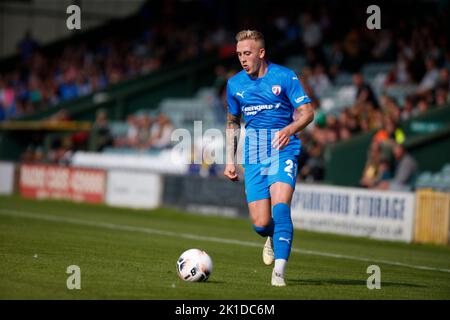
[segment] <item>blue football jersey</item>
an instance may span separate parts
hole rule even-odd
[[[256,162],[262,161],[275,152],[270,145],[275,132],[290,124],[293,120],[293,116],[294,110],[304,104],[312,102],[306,94],[296,74],[291,70],[285,67],[269,62],[268,65],[268,70],[264,76],[259,78],[253,79],[243,70],[228,80],[227,85],[227,94],[228,112],[233,115],[237,116],[242,115],[245,123],[246,135],[244,145],[244,163],[255,162],[254,155],[257,157]],[[300,141],[294,134],[290,139],[289,144],[282,150],[298,155],[300,151]]]

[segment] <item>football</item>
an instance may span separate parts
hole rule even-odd
[[[197,249],[189,249],[182,253],[178,260],[176,266],[178,275],[182,280],[192,282],[199,282],[207,280],[211,274],[213,265],[212,260],[208,254],[205,251]]]

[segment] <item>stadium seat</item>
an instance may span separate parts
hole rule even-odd
[[[343,86],[352,85],[352,76],[350,73],[342,72],[340,73],[339,73],[335,80],[335,85],[338,86]]]
[[[372,78],[376,76],[377,74],[382,73],[388,73],[393,67],[394,69],[395,64],[391,63],[370,63],[365,65],[362,69],[362,73],[365,78]]]
[[[122,121],[111,121],[109,124],[109,126],[111,133],[113,137],[117,137],[126,136],[128,129],[128,125],[126,122]]]
[[[442,169],[442,172],[447,175],[450,175],[450,163],[448,163],[444,165]]]

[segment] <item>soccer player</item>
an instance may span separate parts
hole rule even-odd
[[[268,237],[263,248],[263,260],[266,265],[270,265],[275,261],[271,282],[272,286],[285,286],[284,275],[287,262],[290,255],[293,233],[290,205],[296,181],[298,158],[301,148],[301,143],[296,134],[307,126],[314,119],[314,109],[297,76],[292,70],[266,60],[264,36],[259,32],[252,30],[243,30],[236,35],[236,51],[243,70],[228,80],[227,87],[227,160],[224,175],[234,182],[240,179],[236,169],[237,162],[235,158],[240,132],[241,114],[245,120],[245,137],[242,161],[244,172],[245,189],[250,215],[254,229],[261,236]]]

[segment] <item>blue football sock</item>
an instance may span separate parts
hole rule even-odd
[[[270,221],[268,225],[266,226],[259,226],[253,225],[254,230],[263,237],[267,237],[268,236],[272,237],[274,232],[274,224],[273,219],[270,219]]]
[[[290,255],[293,236],[293,224],[292,224],[290,207],[285,203],[279,203],[272,207],[273,212],[274,228],[273,240],[274,250],[275,259],[283,259],[288,260]]]

